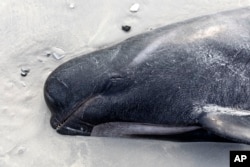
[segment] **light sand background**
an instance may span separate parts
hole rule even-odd
[[[0,90],[0,167],[101,167],[112,166],[116,167],[141,166],[146,167],[150,166],[159,167],[166,166],[177,167],[182,166],[189,167],[212,166],[229,167],[229,150],[236,149],[246,149],[250,150],[250,146],[238,144],[204,143],[180,143],[157,140],[127,139],[121,139],[63,136],[56,133],[49,125],[50,113],[43,99],[43,87],[45,80],[51,71],[64,62],[83,53],[89,52],[118,42],[136,34],[144,32],[150,29],[198,16],[250,5],[250,0],[152,0],[128,0],[124,1],[112,0],[8,0],[0,2],[0,79],[1,83]],[[141,5],[138,13],[130,13],[129,8],[135,1]],[[131,32],[125,33],[120,28],[124,23],[132,26]],[[31,69],[26,77],[21,77],[20,73],[22,67]],[[65,56],[59,61],[52,56],[47,56],[47,53]]]

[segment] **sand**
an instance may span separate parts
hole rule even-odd
[[[197,143],[173,142],[161,140],[105,138],[63,136],[56,133],[49,125],[50,113],[43,99],[43,85],[49,73],[62,63],[76,56],[111,45],[132,36],[146,31],[150,29],[198,16],[250,5],[250,0],[212,0],[208,1],[186,0],[129,0],[125,1],[109,0],[64,0],[27,0],[17,1],[11,0],[0,2],[0,66],[1,72],[0,79],[1,83],[0,94],[0,167],[28,167],[32,166],[41,167],[47,166],[58,167],[101,167],[117,166],[121,167],[134,166],[167,166],[176,167],[183,166],[187,167],[210,166],[229,166],[229,150],[236,149],[246,149],[250,150],[250,146],[239,144],[213,143]],[[131,12],[130,7],[137,2],[140,6],[138,12]],[[133,28],[127,33],[121,30],[121,25],[129,25]],[[21,69],[29,71],[25,77],[21,76]]]

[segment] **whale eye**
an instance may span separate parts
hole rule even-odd
[[[118,73],[111,73],[109,79],[106,81],[103,92],[106,94],[112,93],[116,93],[123,89],[124,89],[125,84],[126,86],[124,79],[124,77]]]
[[[118,73],[112,73],[110,77],[110,80],[115,83],[116,82],[117,82],[123,79],[123,77]]]

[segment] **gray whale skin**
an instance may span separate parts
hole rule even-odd
[[[118,136],[149,135],[171,135],[191,133],[201,129],[207,132],[234,142],[250,144],[250,7],[223,12],[212,15],[199,17],[153,30],[130,38],[113,46],[90,53],[73,59],[61,65],[52,72],[46,81],[44,88],[45,100],[52,114],[51,119],[51,125],[58,133],[67,135]]]

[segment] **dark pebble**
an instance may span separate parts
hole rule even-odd
[[[125,25],[126,26],[122,26],[122,30],[126,32],[129,32],[131,30],[131,26]]]
[[[27,75],[30,71],[30,69],[26,67],[22,67],[21,70],[21,76],[26,77],[24,76],[28,76]]]
[[[21,76],[25,77],[25,75],[26,77],[28,73],[26,72],[21,72]]]

